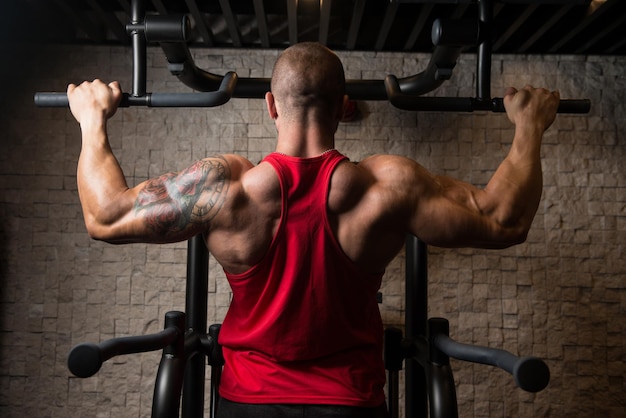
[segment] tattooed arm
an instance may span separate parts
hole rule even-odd
[[[230,184],[230,167],[226,157],[218,156],[198,161],[188,168],[178,173],[170,173],[146,181],[131,189],[125,188],[117,192],[105,190],[110,186],[93,176],[91,171],[87,173],[79,171],[81,201],[88,231],[92,238],[114,243],[142,242],[159,243],[182,241],[200,233],[206,232],[228,198],[228,191]],[[102,200],[98,195],[111,196],[110,200]]]
[[[178,173],[171,173],[142,183],[133,188],[128,187],[124,174],[110,147],[107,135],[107,120],[114,115],[122,94],[117,83],[105,84],[97,79],[93,83],[83,83],[79,87],[71,85],[67,88],[71,111],[80,124],[82,135],[82,146],[77,170],[78,189],[88,232],[93,238],[115,243],[134,242],[170,242],[184,240],[208,229],[210,224],[226,201],[231,181],[229,158],[239,167],[244,167],[236,156],[207,158]]]
[[[150,237],[151,242],[166,242],[183,240],[208,229],[211,221],[219,212],[227,198],[231,178],[230,167],[226,157],[217,156],[199,161],[180,173],[170,173],[154,179],[149,180],[138,186],[139,190],[134,204],[133,215],[141,220],[147,229],[143,232]]]

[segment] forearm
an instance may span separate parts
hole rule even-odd
[[[511,149],[490,180],[478,204],[488,208],[494,222],[506,232],[518,236],[518,239],[523,239],[530,228],[538,207],[541,197],[543,185],[543,179],[540,155],[540,149],[543,130],[535,127],[524,126],[516,130]]]
[[[102,229],[111,226],[128,212],[133,202],[128,202],[123,195],[129,190],[121,168],[111,149],[107,138],[106,123],[102,123],[81,124],[82,138],[82,147],[78,163],[77,178],[79,195],[87,228],[91,236],[103,235]]]

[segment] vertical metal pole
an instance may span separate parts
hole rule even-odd
[[[131,42],[132,42],[133,58],[132,89],[131,95],[139,97],[146,95],[146,69],[147,65],[146,52],[146,40],[143,32],[135,29],[130,32]],[[131,22],[134,26],[140,23],[145,19],[145,9],[143,0],[132,0],[131,7]]]
[[[478,10],[481,36],[481,40],[477,50],[477,73],[476,96],[479,101],[491,101],[491,72],[492,50],[492,34],[493,0],[478,0]]]
[[[165,318],[165,328],[176,328],[179,334],[174,342],[163,349],[162,355],[155,383],[151,418],[171,418],[179,415],[180,399],[181,389],[183,385],[183,376],[185,363],[184,338],[185,314],[181,312],[171,311],[166,313]]]
[[[221,326],[220,324],[214,324],[209,327],[209,335],[213,341],[213,347],[211,357],[211,372],[210,393],[209,418],[213,418],[217,416],[217,410],[219,403],[219,386],[221,379],[224,362],[223,354],[221,346],[218,343],[219,333]]]
[[[427,336],[427,326],[428,310],[427,301],[428,297],[427,254],[427,245],[414,236],[408,236],[406,242],[406,284],[405,295],[406,299],[405,316],[405,334],[407,339]],[[405,418],[427,417],[428,405],[426,374],[424,368],[413,359],[408,357],[405,366]]]
[[[402,347],[402,332],[399,328],[390,327],[384,330],[384,358],[385,366],[388,371],[388,409],[390,418],[399,418],[399,371],[401,370],[404,359],[404,353]]]
[[[187,277],[186,290],[186,325],[187,331],[200,335],[206,334],[207,330],[208,270],[208,253],[202,235],[196,235],[188,241]],[[182,403],[182,418],[203,418],[204,408],[205,374],[206,356],[200,352],[195,353],[186,353],[192,355],[187,360],[187,364],[184,381]]]
[[[430,381],[429,389],[430,411],[431,417],[442,418],[458,418],[458,408],[454,378],[450,364],[449,356],[437,348],[435,344],[435,337],[440,336],[449,337],[449,323],[446,319],[440,318],[432,318],[428,321],[429,333],[429,356],[431,360],[429,364],[430,370]]]

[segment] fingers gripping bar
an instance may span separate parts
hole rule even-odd
[[[141,106],[154,107],[214,107],[222,105],[228,102],[233,95],[234,90],[238,80],[236,72],[229,72],[223,78],[218,90],[210,92],[180,93],[148,93],[142,96],[135,96],[124,92],[119,107]],[[40,92],[35,94],[34,100],[37,107],[69,107],[69,102],[68,97],[66,93],[48,92]]]

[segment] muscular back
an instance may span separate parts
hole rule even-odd
[[[402,201],[401,193],[384,185],[380,180],[381,157],[373,157],[357,165],[346,161],[339,164],[332,175],[328,200],[328,217],[338,242],[348,257],[367,271],[376,272],[382,271],[403,245],[407,223],[401,213],[405,208],[397,203]],[[227,156],[232,176],[224,207],[213,220],[206,236],[208,248],[224,268],[231,273],[240,273],[246,271],[260,260],[267,250],[278,227],[281,208],[281,194],[278,176],[270,164],[264,162],[255,167],[241,157]]]
[[[513,162],[505,159],[486,188],[482,189],[449,177],[432,175],[414,161],[400,156],[378,155],[367,158],[358,164],[342,161],[331,176],[327,210],[330,225],[343,251],[355,263],[370,272],[381,272],[402,247],[407,233],[415,235],[427,243],[445,247],[466,246],[489,248],[502,248],[521,242],[525,239],[537,203],[527,204],[525,199],[512,199],[506,195],[524,196],[518,178],[509,174]],[[200,233],[204,234],[208,249],[229,273],[241,273],[258,263],[267,251],[277,230],[281,214],[281,191],[277,174],[269,163],[263,162],[256,166],[241,156],[226,155],[204,159],[179,173],[165,175],[148,181],[124,192],[123,205],[116,203],[116,211],[123,213],[107,224],[100,222],[89,230],[93,237],[113,242],[172,242],[187,239]]]

